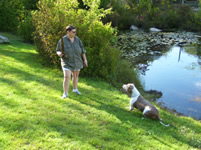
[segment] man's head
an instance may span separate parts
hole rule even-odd
[[[70,25],[69,24],[66,28],[66,32],[69,36],[70,38],[75,36],[76,32],[76,28],[74,26]]]

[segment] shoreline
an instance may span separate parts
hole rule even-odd
[[[142,56],[145,59],[148,59],[143,55],[148,53],[149,56],[155,58],[153,57],[158,57],[162,56],[163,52],[170,48],[171,47],[176,45],[181,47],[185,45],[194,45],[201,44],[201,37],[198,33],[190,32],[179,32],[181,31],[175,32],[147,32],[140,30],[138,31],[125,31],[121,33],[118,37],[118,46],[122,52],[122,57],[129,60],[134,65],[134,69],[138,68],[141,74],[145,73],[147,66],[146,64],[141,64],[142,60]],[[173,114],[179,116],[183,116],[190,117],[197,121],[201,122],[200,118],[189,116],[179,112],[175,109],[169,108],[165,106],[163,102],[159,102],[158,100],[162,95],[163,94],[159,91],[153,90],[148,90],[150,91],[145,91],[143,92],[147,95],[146,96],[150,94],[152,95],[150,99],[148,100],[155,102],[160,108],[164,109]]]
[[[146,96],[147,96],[151,97],[147,100],[151,100],[149,101],[153,102],[159,107],[164,110],[165,110],[174,115],[179,116],[189,117],[195,120],[200,122],[201,124],[201,119],[198,119],[191,116],[188,116],[184,114],[179,112],[175,109],[169,108],[166,106],[165,106],[163,102],[158,102],[158,99],[162,96],[162,92],[161,91],[153,90],[149,90],[147,91],[143,91],[143,92],[146,98]]]

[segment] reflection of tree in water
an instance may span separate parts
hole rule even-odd
[[[134,66],[136,66],[140,74],[144,75],[147,73],[145,72],[149,70],[148,68],[154,60],[155,60],[159,59],[162,55],[162,53],[157,53],[159,52],[154,53],[154,51],[152,55],[148,54],[146,54],[142,56],[138,56],[133,58],[130,58],[130,60]]]
[[[192,45],[188,46],[185,46],[184,49],[186,52],[190,54],[198,57],[197,63],[192,63],[191,66],[188,66],[187,69],[191,69],[194,70],[198,67],[200,70],[201,68],[201,44],[197,44],[197,45],[190,46]]]
[[[199,58],[200,60],[201,58],[201,45],[198,45],[197,48],[197,55]]]
[[[197,46],[197,55],[199,59],[198,59],[198,64],[200,65],[200,69],[201,69],[201,45],[199,45]],[[200,98],[201,99],[201,98]],[[200,101],[201,101],[201,100]]]
[[[192,55],[195,55],[199,57],[200,59],[201,57],[201,44],[197,44],[195,45],[188,45],[184,47],[183,47],[186,52]]]

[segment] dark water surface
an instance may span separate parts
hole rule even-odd
[[[145,90],[149,90],[151,89],[161,91],[163,95],[158,101],[162,103],[169,108],[174,109],[179,112],[187,116],[190,116],[196,119],[201,119],[201,56],[201,46],[192,46],[184,47],[174,46],[169,50],[161,56],[154,60],[148,63],[149,65],[145,71],[144,75],[140,75],[141,80],[144,86]]]

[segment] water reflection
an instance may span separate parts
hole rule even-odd
[[[191,116],[197,119],[201,119],[201,58],[201,46],[193,46],[183,47],[175,46],[161,56],[153,57],[147,59],[146,63],[140,64],[145,66],[140,77],[145,89],[148,90],[152,89],[162,91],[163,95],[158,101],[163,103],[170,108],[175,109],[179,112],[185,114],[183,115]]]

